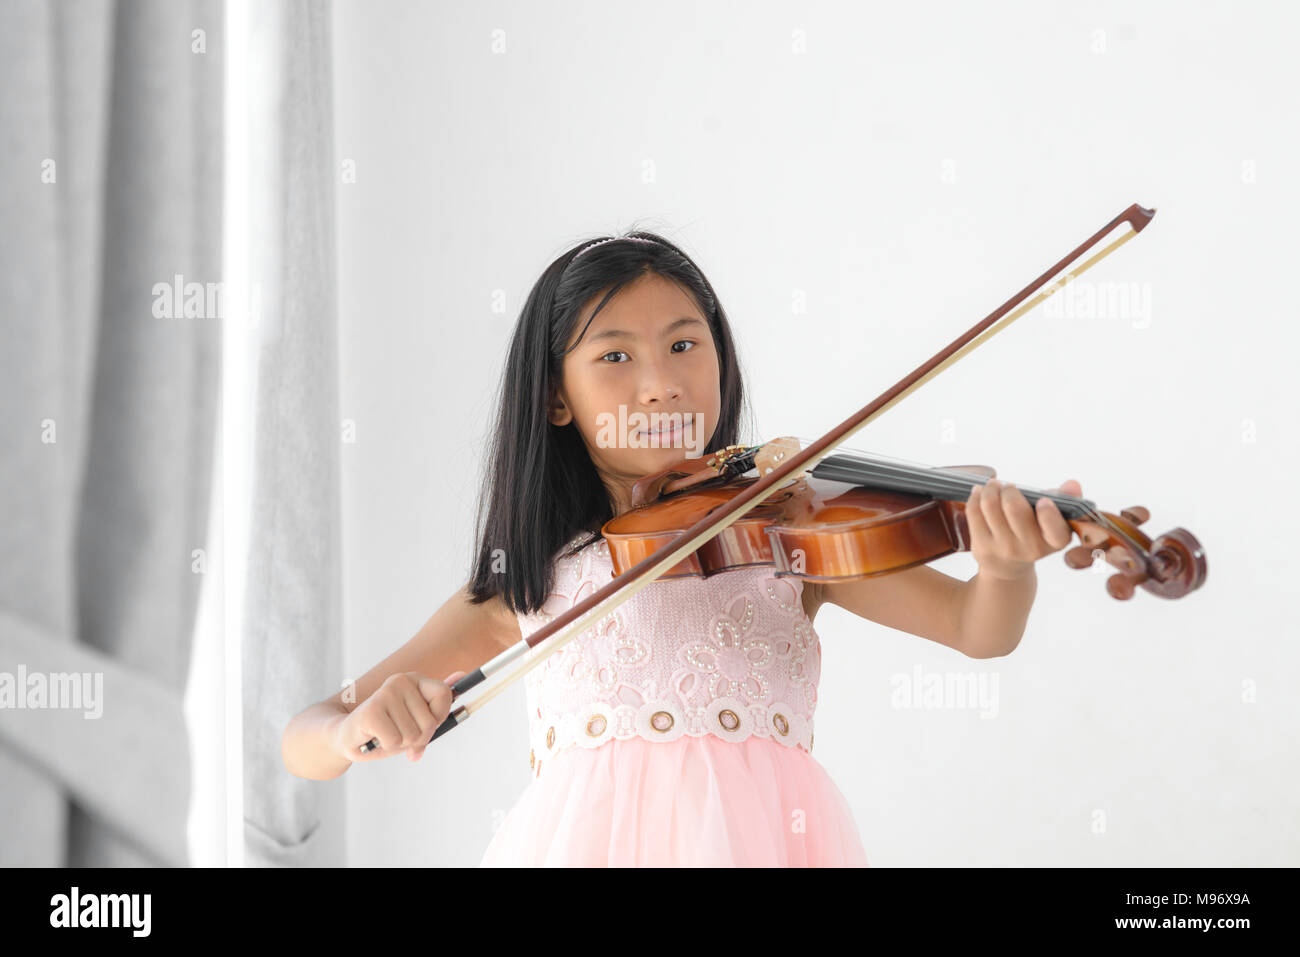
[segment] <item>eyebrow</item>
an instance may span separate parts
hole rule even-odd
[[[630,339],[635,338],[634,334],[621,330],[604,330],[591,336],[588,342],[594,342],[613,339]],[[694,317],[682,317],[669,324],[660,335],[665,337],[685,325],[692,324],[706,325],[703,321]]]

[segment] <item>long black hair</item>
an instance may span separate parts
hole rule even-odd
[[[475,551],[469,590],[475,605],[498,595],[516,613],[534,613],[546,600],[553,583],[553,559],[575,537],[586,532],[579,549],[599,538],[601,526],[613,516],[612,504],[573,420],[561,427],[550,424],[547,410],[561,380],[562,361],[585,304],[604,293],[591,319],[625,285],[651,272],[674,282],[691,294],[708,322],[719,361],[720,420],[705,450],[736,444],[745,392],[726,314],[706,277],[680,248],[655,233],[638,230],[619,236],[585,241],[556,258],[533,286],[516,324],[502,376],[499,411],[479,499]]]

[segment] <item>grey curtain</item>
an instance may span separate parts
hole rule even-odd
[[[220,318],[210,314],[161,316],[157,285],[221,280],[223,7],[213,0],[162,0],[133,2],[7,0],[0,8],[0,444],[0,675],[80,675],[86,690],[102,675],[102,717],[88,720],[85,707],[0,709],[0,865],[176,865],[185,863],[191,759],[182,705],[203,568],[219,378]]]
[[[338,690],[341,683],[340,454],[334,204],[336,176],[333,146],[330,20],[328,4],[297,1],[252,4],[249,41],[251,179],[257,196],[251,207],[251,279],[260,289],[263,316],[256,325],[254,349],[258,359],[248,572],[242,649],[245,849],[246,866],[343,865],[344,778],[320,783],[294,777],[285,770],[279,750],[283,731],[295,713]]]
[[[5,2],[0,13],[0,443],[0,686],[23,675],[100,677],[103,717],[86,719],[87,708],[7,707],[0,711],[0,866],[186,864],[191,757],[182,705],[207,542],[223,319],[206,300],[199,316],[160,301],[160,287],[221,286],[224,6],[216,0]],[[343,864],[343,782],[307,782],[288,775],[278,754],[282,731],[293,713],[336,690],[341,680],[338,410],[329,5],[294,0],[251,4],[240,69],[248,69],[247,156],[251,184],[249,271],[260,312],[245,341],[256,365],[245,608],[226,634],[242,628],[245,863],[251,866]]]

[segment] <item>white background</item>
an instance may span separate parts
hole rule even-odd
[[[1104,511],[1146,505],[1150,535],[1183,525],[1202,541],[1210,568],[1204,589],[1174,602],[1141,591],[1125,604],[1104,593],[1109,566],[1072,572],[1057,553],[1038,563],[1039,591],[1021,646],[1005,659],[976,660],[828,606],[816,618],[824,655],[815,753],[850,802],[872,865],[1298,865],[1295,553],[1287,474],[1294,474],[1298,116],[1294,7],[1272,3],[1043,5],[789,3],[348,3],[335,8],[337,160],[355,162],[356,182],[339,185],[342,412],[357,428],[343,455],[346,678],[358,676],[409,638],[467,578],[476,487],[505,348],[526,293],[548,262],[578,240],[643,226],[681,243],[711,279],[732,321],[761,438],[821,435],[953,340],[1133,202],[1159,209],[1151,226],[1088,273],[1088,281],[1140,293],[1134,308],[1030,313],[871,424],[852,446],[933,465],[988,463],[1006,480],[1045,489],[1073,477]],[[514,688],[412,764],[403,756],[347,772],[351,864],[473,865],[530,778],[522,686]],[[894,707],[895,677],[923,673],[997,675],[998,714]],[[977,567],[963,552],[933,566],[965,580]]]

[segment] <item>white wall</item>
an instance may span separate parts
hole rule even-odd
[[[525,295],[545,264],[576,240],[638,225],[663,230],[697,256],[733,320],[762,436],[821,434],[937,352],[1134,201],[1159,210],[1152,225],[1088,275],[1149,295],[1149,309],[1068,317],[1035,310],[870,425],[853,446],[931,464],[988,463],[1005,479],[1045,489],[1073,477],[1103,510],[1146,504],[1151,535],[1182,525],[1197,534],[1210,558],[1208,586],[1183,600],[1108,598],[1103,570],[1071,572],[1056,554],[1039,563],[1039,594],[1021,647],[1008,658],[978,661],[830,607],[816,619],[825,655],[815,750],[852,805],[873,865],[1297,865],[1297,641],[1290,600],[1297,569],[1283,472],[1295,469],[1294,300],[1286,291],[1297,247],[1295,12],[1277,3],[1048,5],[672,3],[338,3],[335,18],[338,159],[355,162],[356,182],[339,186],[343,407],[358,439],[344,448],[346,676],[357,676],[409,638],[467,576],[476,477],[506,342]],[[529,778],[522,688],[515,688],[412,764],[402,757],[348,771],[352,864],[473,865]],[[923,672],[996,674],[999,713],[895,708],[893,679]],[[968,579],[976,564],[964,553],[934,566]]]

